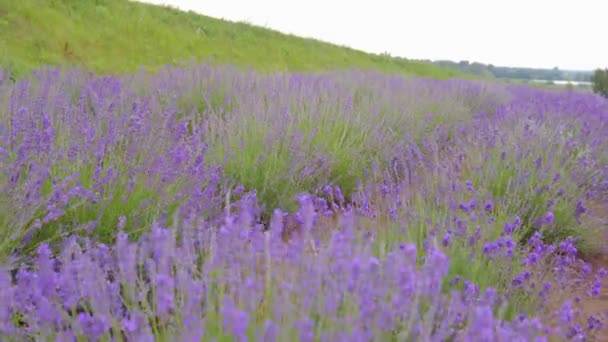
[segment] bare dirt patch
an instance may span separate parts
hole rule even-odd
[[[591,255],[581,255],[582,260],[586,262],[595,274],[602,268],[608,271],[608,194],[603,194],[589,203],[587,217],[588,222],[597,228],[597,244],[599,251]],[[590,287],[588,282],[579,288],[579,296],[581,299],[581,306],[582,314],[586,317],[593,316],[602,318],[604,325],[602,329],[596,333],[593,340],[598,341],[608,341],[608,278],[603,278],[601,292],[596,296],[590,296],[586,293]]]

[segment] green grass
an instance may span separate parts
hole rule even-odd
[[[235,23],[170,8],[121,0],[0,0],[0,66],[11,71],[17,77],[25,75],[30,71],[45,65],[76,66],[98,73],[113,74],[137,71],[139,68],[152,69],[168,64],[176,64],[192,60],[211,60],[215,63],[255,68],[259,71],[313,71],[343,69],[371,69],[385,72],[436,78],[469,77],[474,76],[436,66],[429,63],[371,54],[314,40],[297,37],[243,23]]]

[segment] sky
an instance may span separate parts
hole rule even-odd
[[[167,5],[186,10],[191,10],[208,16],[235,21],[243,21],[300,36],[313,38],[373,53],[387,52],[391,55],[415,59],[445,60],[478,62],[503,66],[589,70],[608,66],[608,31],[605,26],[608,10],[608,0],[512,0],[508,1],[480,0],[308,0],[304,1],[278,0],[142,0],[149,3]]]

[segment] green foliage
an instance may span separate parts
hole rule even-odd
[[[241,115],[230,115],[223,125],[217,125],[210,128],[211,143],[214,160],[222,163],[228,177],[249,189],[257,189],[260,200],[269,208],[279,207],[296,210],[295,198],[297,193],[315,190],[330,182],[340,185],[346,194],[355,191],[357,181],[364,178],[363,172],[371,166],[373,151],[370,140],[370,128],[363,127],[363,122],[355,119],[336,115],[329,110],[316,115],[305,109],[298,107],[287,121],[282,123],[285,127],[281,128],[276,116],[261,117]],[[353,169],[352,165],[360,166]]]
[[[235,23],[169,8],[122,0],[26,0],[22,1],[0,0],[0,67],[10,70],[17,77],[24,76],[31,70],[43,65],[76,66],[99,73],[113,74],[136,71],[141,68],[152,69],[168,64],[178,64],[191,60],[211,60],[215,63],[235,65],[241,67],[252,67],[260,71],[309,71],[356,68],[437,78],[468,77],[459,71],[446,69],[429,63],[366,53],[310,39],[305,39],[242,23]]]
[[[592,77],[593,91],[598,94],[604,97],[608,98],[608,69],[597,69],[594,73]]]

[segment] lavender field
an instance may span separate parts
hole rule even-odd
[[[316,74],[258,74],[225,67],[197,64],[123,76],[97,76],[74,70],[42,69],[15,84],[0,72],[0,341],[588,341],[601,333],[605,319],[601,312],[589,312],[583,304],[600,296],[607,272],[582,260],[604,251],[607,212],[589,210],[608,193],[608,101],[587,92],[549,90],[479,81],[413,79],[358,70]]]

